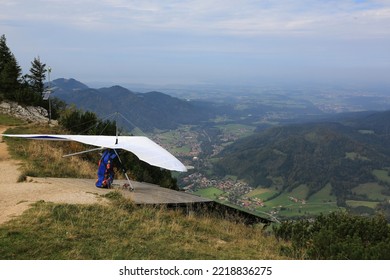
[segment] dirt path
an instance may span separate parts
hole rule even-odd
[[[29,208],[32,203],[41,200],[54,202],[73,203],[94,203],[99,202],[104,203],[105,201],[100,195],[107,191],[94,188],[92,183],[85,186],[80,188],[80,184],[71,184],[63,182],[59,180],[53,180],[42,178],[36,178],[27,180],[27,182],[17,183],[18,178],[21,173],[19,170],[20,162],[11,159],[5,142],[1,141],[0,146],[0,225],[19,215]],[[0,133],[2,133],[8,128],[0,125]]]

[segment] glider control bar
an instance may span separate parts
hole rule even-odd
[[[95,148],[88,150],[83,151],[70,154],[64,155],[62,156],[63,158],[73,156],[82,154],[95,151],[106,149],[103,147],[98,147],[100,148]]]

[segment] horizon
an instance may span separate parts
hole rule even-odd
[[[40,57],[41,61],[52,68],[52,79],[63,77],[72,77],[87,84],[134,84],[160,86],[175,85],[251,85],[294,84],[352,85],[357,87],[376,86],[390,86],[387,75],[390,71],[390,28],[390,0],[310,1],[306,0],[294,1],[194,1],[126,1],[122,0],[86,1],[43,0],[28,2],[20,0],[3,0],[0,22],[1,33],[6,35],[8,45],[25,73],[27,73],[35,57]]]

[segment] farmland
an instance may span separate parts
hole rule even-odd
[[[331,184],[328,184],[317,192],[308,197],[309,189],[304,183],[290,192],[282,192],[278,191],[277,187],[263,188],[265,187],[253,188],[238,197],[232,198],[232,188],[223,188],[217,184],[213,187],[210,183],[208,187],[198,189],[195,194],[215,200],[221,203],[253,213],[263,217],[265,213],[282,219],[304,216],[308,217],[315,216],[321,213],[328,213],[348,208],[352,209],[362,207],[369,212],[373,212],[380,201],[390,200],[390,196],[384,195],[382,191],[386,188],[374,182],[371,183],[361,184],[353,189],[354,195],[363,198],[359,200],[351,199],[346,199],[346,207],[341,207],[337,206],[337,200],[336,196],[332,194],[332,189]],[[380,174],[384,177],[384,171],[376,170],[374,174]],[[235,179],[231,178],[232,182]],[[232,187],[235,184],[231,183]]]
[[[232,190],[230,189],[223,190],[220,188],[213,186],[197,190],[195,194],[213,199],[221,203],[245,210],[262,216],[266,213],[283,219],[284,218],[300,216],[312,216],[322,213],[326,213],[340,209],[337,205],[336,197],[331,194],[331,187],[329,183],[328,185],[307,199],[309,188],[305,185],[301,185],[290,192],[284,192],[280,193],[275,187],[267,188],[256,188],[233,199],[231,194]],[[375,204],[368,204],[374,208]]]

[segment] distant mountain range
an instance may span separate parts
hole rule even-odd
[[[197,125],[214,120],[218,117],[219,121],[245,124],[263,127],[265,124],[259,125],[259,120],[263,119],[276,118],[278,122],[289,121],[293,118],[324,115],[325,114],[309,101],[290,97],[286,95],[246,96],[245,92],[238,94],[234,99],[230,96],[215,96],[210,92],[207,100],[193,99],[189,100],[177,98],[157,91],[142,93],[135,92],[120,86],[116,86],[94,89],[74,79],[67,79],[62,78],[52,81],[52,85],[55,89],[53,96],[57,97],[69,104],[75,104],[79,108],[97,113],[99,117],[103,118],[116,112],[121,113],[128,121],[119,124],[131,130],[135,127],[147,132],[157,129],[163,130],[174,129],[183,124]],[[240,98],[242,93],[244,97]]]
[[[342,115],[330,122],[323,122],[278,126],[237,141],[226,148],[218,156],[218,160],[214,165],[215,173],[224,176],[228,174],[234,175],[251,183],[251,185],[262,187],[276,187],[281,192],[289,192],[303,184],[309,187],[308,198],[330,184],[332,190],[332,194],[337,196],[339,205],[343,205],[348,198],[358,200],[367,199],[367,193],[356,193],[353,189],[372,183],[378,194],[383,200],[390,195],[390,111],[385,112],[367,112]]]
[[[69,104],[75,104],[78,108],[95,112],[98,116],[103,118],[116,112],[120,113],[129,121],[120,123],[130,129],[137,127],[144,131],[151,131],[155,129],[173,129],[182,124],[190,124],[197,123],[210,119],[218,112],[218,108],[212,103],[197,101],[188,101],[179,99],[160,92],[136,93],[120,86],[115,86],[97,89],[90,88],[84,84],[74,79],[65,79],[63,78],[52,81],[52,85],[55,89],[53,96],[57,97]]]

